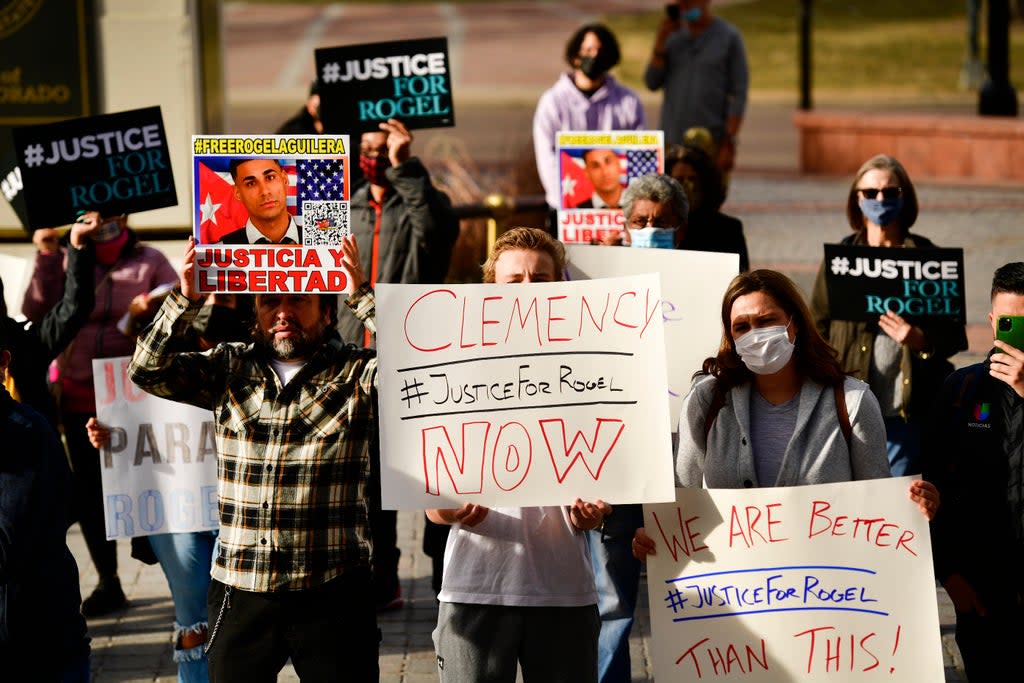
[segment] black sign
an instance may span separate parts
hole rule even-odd
[[[355,134],[379,130],[378,124],[391,118],[399,119],[409,129],[455,126],[447,38],[438,38],[377,43],[317,49],[315,55],[321,101],[321,116],[326,132]]]
[[[965,306],[963,250],[958,248],[942,249],[895,248],[833,245],[825,244],[825,272],[831,318],[836,320],[875,321],[888,310],[910,320],[932,318],[963,324],[965,320]]]
[[[104,215],[130,213],[176,205],[177,201],[167,141],[159,106],[142,109],[15,129],[14,135],[18,164],[21,171],[28,211],[34,228],[70,224],[82,210],[98,210]]]
[[[47,123],[72,117],[94,115],[96,93],[92,0],[11,0],[0,3],[0,106],[0,193],[11,204],[23,225],[29,227],[27,208],[22,191],[21,169],[16,166],[16,157],[11,131],[12,127]],[[41,58],[41,46],[45,46],[45,58]]]

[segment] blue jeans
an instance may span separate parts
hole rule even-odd
[[[598,595],[601,624],[598,648],[598,674],[600,683],[631,682],[631,667],[629,651],[629,637],[634,618],[642,564],[632,556],[631,545],[635,530],[643,525],[642,504],[613,505],[613,514],[606,519],[603,530],[588,531],[588,539]]]
[[[887,451],[891,474],[895,477],[909,475],[921,475],[920,451],[921,429],[918,423],[906,421],[898,416],[884,418],[886,431]]]
[[[191,533],[169,533],[150,536],[149,541],[169,584],[175,611],[175,643],[184,631],[197,632],[208,624],[207,598],[211,577],[210,575],[216,532],[195,532]],[[188,649],[175,648],[174,659],[178,666],[178,683],[209,683],[207,659],[202,644]]]

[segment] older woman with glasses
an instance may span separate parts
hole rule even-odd
[[[947,359],[968,347],[964,325],[922,318],[912,322],[889,310],[871,323],[831,319],[823,263],[819,269],[812,297],[812,310],[818,330],[837,351],[843,368],[869,384],[881,407],[885,425],[889,461],[893,476],[921,473],[920,446],[921,423],[927,413],[929,401],[953,367]],[[933,248],[937,246],[928,238],[909,232],[918,217],[918,203],[915,188],[903,166],[894,157],[879,154],[865,162],[854,177],[847,198],[847,219],[854,233],[843,239],[840,244],[885,247]]]

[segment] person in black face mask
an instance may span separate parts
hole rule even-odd
[[[250,296],[220,293],[215,293],[210,295],[193,320],[191,330],[196,337],[196,345],[203,351],[224,342],[247,342],[252,340],[251,329],[253,322],[251,297]]]
[[[380,131],[365,132],[360,138],[358,165],[367,182],[352,194],[350,202],[350,229],[357,242],[362,268],[368,274],[371,287],[379,283],[443,283],[449,267],[452,249],[459,234],[459,223],[447,195],[435,188],[424,165],[411,151],[413,135],[400,120],[391,119],[379,124]],[[371,487],[376,493],[371,501],[370,522],[374,550],[372,565],[377,606],[380,611],[398,608],[403,605],[398,578],[397,516],[395,512],[380,510],[379,487]],[[347,307],[341,306],[338,312],[338,330],[343,342],[374,348],[375,340]],[[434,558],[434,586],[440,587],[441,560],[447,537],[447,527],[427,522],[425,552]]]
[[[561,189],[558,158],[556,154],[556,134],[560,131],[637,130],[645,129],[644,109],[639,95],[621,84],[608,72],[620,62],[620,49],[614,34],[602,24],[588,24],[579,28],[570,38],[566,45],[564,57],[571,71],[562,73],[556,83],[541,96],[534,114],[533,133],[537,169],[549,209],[548,231],[553,235],[557,234],[557,211],[561,203]]]

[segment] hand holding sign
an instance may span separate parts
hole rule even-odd
[[[398,119],[389,119],[388,121],[379,124],[380,128],[387,133],[387,147],[389,159],[393,167],[399,166],[411,156],[411,145],[413,138],[412,134]]]
[[[34,231],[32,237],[33,243],[38,251],[43,255],[51,255],[59,252],[59,242],[60,234],[55,228],[41,228]]]
[[[183,261],[180,282],[182,294],[192,301],[195,301],[205,296],[197,291],[194,283],[196,264],[195,238],[191,235],[187,241],[183,257]]]
[[[101,228],[101,219],[100,214],[96,211],[89,211],[78,217],[71,227],[69,238],[70,243],[73,247],[80,248],[84,246],[87,240],[91,238]]]
[[[359,253],[358,244],[354,236],[348,235],[342,240],[342,265],[347,272],[351,282],[353,291],[357,289],[369,281],[362,267]]]
[[[912,351],[918,351],[925,347],[926,341],[924,332],[919,328],[911,324],[902,317],[891,311],[886,311],[878,320],[879,327],[888,336],[900,344],[908,346]]]
[[[610,515],[612,511],[612,507],[604,501],[599,499],[593,503],[587,502],[577,497],[569,511],[572,524],[577,528],[584,531],[592,530],[601,526],[606,516]]]

